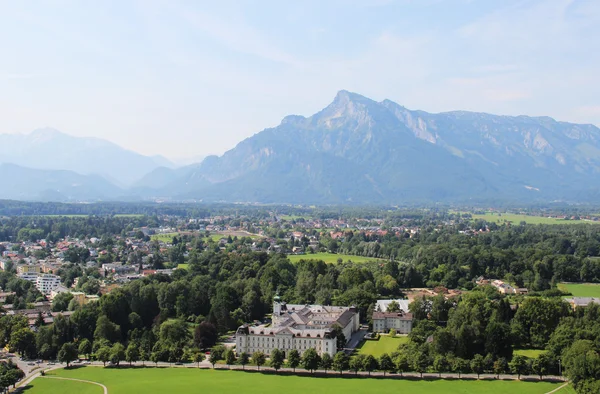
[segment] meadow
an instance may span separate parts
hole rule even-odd
[[[213,393],[280,394],[284,389],[286,393],[292,394],[309,392],[335,394],[365,394],[385,392],[418,392],[422,394],[431,394],[435,393],[456,394],[478,393],[483,394],[543,394],[557,388],[561,384],[546,382],[494,381],[459,380],[416,380],[378,379],[339,377],[333,373],[327,378],[318,378],[264,374],[253,372],[218,370],[201,370],[193,368],[119,368],[84,367],[70,370],[61,369],[49,372],[47,376],[57,376],[98,382],[107,386],[109,394],[128,394],[137,393],[152,394],[165,392],[183,394],[202,392]],[[67,394],[102,394],[102,389],[98,386],[80,382],[67,382],[62,380],[47,378],[37,378],[22,392],[28,394],[56,393]],[[559,390],[561,394],[572,393],[567,390]],[[74,384],[78,387],[73,392]]]
[[[519,355],[524,356],[530,358],[538,358],[540,354],[544,353],[545,351],[546,350],[536,349],[514,349],[513,354],[515,355]]]
[[[502,213],[492,212],[487,212],[484,214],[472,214],[472,218],[475,220],[479,219],[499,223],[510,222],[517,225],[523,221],[529,224],[580,224],[584,223],[593,224],[600,224],[600,222],[585,220],[569,220],[545,217],[541,216],[535,216],[519,214]]]
[[[382,261],[382,259],[373,258],[353,255],[340,254],[326,253],[314,253],[316,254],[292,255],[288,255],[288,259],[292,262],[297,262],[301,260],[321,260],[326,263],[330,263],[332,264],[337,263],[340,258],[345,262],[350,261],[357,263],[371,261]]]
[[[562,291],[570,293],[575,297],[591,297],[600,298],[600,284],[582,283],[558,283],[558,288]]]
[[[401,336],[391,337],[387,335],[381,335],[379,340],[365,340],[362,345],[359,349],[358,354],[370,354],[376,357],[380,357],[382,354],[387,353],[389,354],[397,350],[399,345],[403,344],[408,342],[408,336]]]

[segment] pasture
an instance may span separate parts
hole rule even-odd
[[[487,212],[484,214],[472,214],[472,218],[475,220],[481,219],[489,222],[493,222],[500,224],[507,222],[518,225],[523,221],[529,224],[580,224],[584,223],[595,224],[600,224],[600,222],[585,220],[568,220],[548,217],[506,213]]]
[[[351,378],[342,378],[333,373],[327,378],[319,378],[265,374],[250,372],[219,370],[201,370],[193,368],[116,368],[85,367],[69,370],[60,369],[50,372],[47,376],[57,376],[98,382],[107,386],[109,394],[123,394],[142,393],[146,394],[171,393],[188,394],[200,392],[230,394],[246,393],[251,394],[280,394],[283,388],[289,394],[299,394],[308,392],[338,394],[365,394],[385,392],[418,392],[422,394],[431,394],[435,393],[456,394],[478,393],[483,394],[544,394],[556,388],[561,384],[546,382],[495,381],[458,380],[414,380]],[[102,388],[88,383],[74,382],[48,378],[37,378],[22,392],[28,394],[57,393],[68,394],[72,393],[101,394]],[[72,392],[73,385],[79,388]],[[567,390],[558,391],[567,394]]]
[[[390,354],[391,353],[398,350],[398,346],[408,342],[408,336],[401,336],[391,337],[388,335],[381,335],[379,340],[365,340],[358,350],[358,354],[369,354],[379,358],[382,354],[386,353]]]
[[[600,284],[584,283],[559,283],[558,288],[562,291],[570,293],[575,297],[591,297],[600,298]]]
[[[288,255],[288,259],[293,263],[297,262],[301,260],[321,260],[329,264],[334,264],[338,262],[338,259],[342,259],[343,262],[351,261],[357,263],[371,261],[383,261],[382,259],[367,257],[352,255],[343,254],[323,253],[314,253],[316,254],[292,255]]]
[[[536,349],[514,349],[513,354],[515,355],[519,355],[524,356],[530,358],[538,358],[540,354],[544,353],[545,351],[546,350]]]

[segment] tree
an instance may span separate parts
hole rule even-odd
[[[449,370],[449,364],[446,358],[442,355],[437,355],[434,360],[433,367],[436,372],[438,372],[438,375],[441,379],[441,373],[446,372]]]
[[[295,349],[293,349],[289,352],[288,357],[288,366],[293,369],[294,373],[296,368],[300,365],[301,359],[299,352]]]
[[[78,350],[74,343],[64,343],[59,352],[58,353],[58,361],[66,363],[68,369],[71,362],[77,359],[78,354]]]
[[[394,362],[396,370],[401,374],[402,377],[403,373],[408,371],[410,367],[409,360],[406,354],[404,353],[400,353],[395,357]]]
[[[400,310],[400,306],[398,302],[394,300],[393,300],[388,304],[387,308],[387,312],[391,312],[389,313],[395,312],[399,312]]]
[[[320,363],[320,357],[314,348],[308,348],[304,353],[302,357],[302,364],[304,368],[312,373],[317,369]]]
[[[92,352],[92,345],[90,341],[86,338],[84,338],[79,344],[78,350],[79,354],[81,354],[86,355],[89,360]]]
[[[116,343],[112,346],[110,354],[110,362],[118,366],[119,366],[120,361],[124,360],[126,356],[125,354],[125,350],[124,346],[120,343]]]
[[[199,369],[199,365],[205,358],[204,354],[200,351],[195,351],[193,354],[193,361],[197,363]]]
[[[231,349],[229,349],[225,352],[224,356],[226,364],[230,369],[230,365],[234,364],[236,360],[235,352]]]
[[[455,357],[452,361],[452,370],[458,374],[459,380],[461,377],[461,373],[468,373],[470,369],[470,365],[469,361],[458,357]]]
[[[480,354],[476,354],[473,358],[470,363],[471,369],[473,372],[477,374],[477,378],[479,379],[481,373],[483,372],[484,368],[484,357]]]
[[[266,357],[264,353],[259,351],[257,351],[252,354],[252,360],[256,365],[258,370],[260,370],[260,366],[264,365],[265,361],[266,361]]]
[[[277,349],[273,349],[270,356],[270,363],[271,367],[275,369],[277,371],[280,369],[284,362],[285,357],[285,353],[281,350]]]
[[[109,320],[108,316],[102,315],[97,318],[96,327],[94,333],[94,339],[105,339],[110,342],[114,342],[120,340],[120,327]]]
[[[333,358],[333,366],[332,364],[333,369],[340,372],[340,375],[342,375],[344,370],[347,370],[349,367],[349,359],[345,352],[341,351],[336,353]]]
[[[508,369],[508,364],[505,358],[499,358],[494,362],[493,367],[494,372],[497,376],[498,380],[500,374],[505,373]]]
[[[127,362],[129,362],[130,366],[131,366],[133,362],[137,362],[140,358],[140,352],[138,347],[135,342],[130,342],[125,352],[125,358]]]
[[[372,371],[377,370],[379,366],[377,360],[373,355],[369,354],[363,358],[362,363],[362,369],[368,372],[369,376]]]
[[[358,355],[356,356],[351,358],[349,362],[349,369],[355,372],[356,376],[357,372],[361,370],[363,366],[363,363],[364,355]]]
[[[218,335],[217,328],[212,323],[208,322],[201,322],[196,328],[194,332],[194,341],[195,345],[202,349],[207,349],[213,347],[216,343],[218,339]]]
[[[28,356],[35,352],[35,336],[33,332],[28,328],[22,328],[12,332],[10,338],[9,347],[24,356]]]
[[[98,360],[103,362],[104,366],[106,366],[106,362],[110,361],[111,348],[107,346],[101,346],[96,352],[96,357]]]
[[[531,368],[532,372],[539,376],[540,380],[542,380],[543,376],[548,374],[550,367],[550,359],[548,353],[543,353],[533,360],[531,364]]]
[[[244,352],[242,353],[241,353],[239,358],[239,362],[242,366],[244,370],[245,368],[245,364],[246,366],[249,362],[249,357],[248,353]]]
[[[342,328],[339,324],[335,323],[332,328],[332,332],[336,339],[336,346],[338,351],[344,348],[346,344],[347,340],[344,333]]]
[[[393,328],[391,330],[390,328],[389,335],[391,337],[395,337],[397,335],[397,331]]]
[[[420,377],[422,378],[424,372],[426,371],[429,364],[429,359],[427,354],[425,351],[421,350],[422,351],[417,351],[412,358],[412,362],[411,363],[413,368],[416,372],[420,373]]]
[[[147,361],[149,356],[144,347],[140,346],[139,349],[139,360],[142,361],[142,366],[145,366],[145,361]]]
[[[221,353],[219,352],[211,351],[209,357],[209,361],[214,369],[215,364],[221,359]]]
[[[328,370],[332,368],[333,363],[333,359],[329,353],[324,353],[321,357],[321,361],[320,365],[325,371],[326,374]]]

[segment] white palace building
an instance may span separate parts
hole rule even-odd
[[[268,325],[260,325],[256,326],[244,325],[238,328],[236,335],[236,352],[239,356],[243,352],[250,354],[260,351],[268,355],[274,348],[284,351],[287,358],[289,350],[296,349],[302,355],[305,350],[313,348],[321,355],[327,353],[332,356],[338,351],[337,344],[333,328],[336,324],[340,326],[347,341],[349,341],[353,333],[359,330],[359,311],[353,307],[290,304],[280,301],[279,297],[275,297],[273,307],[272,323]]]

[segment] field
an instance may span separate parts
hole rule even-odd
[[[172,240],[174,236],[178,236],[180,234],[176,232],[171,233],[155,234],[150,236],[151,240],[157,240],[160,242],[170,243]]]
[[[538,358],[540,354],[544,353],[545,351],[546,350],[534,349],[515,349],[513,353],[515,355],[519,355],[524,356],[530,358]]]
[[[355,379],[334,377],[324,378],[272,375],[235,371],[215,370],[199,370],[192,368],[164,368],[108,369],[97,367],[85,367],[76,369],[51,371],[48,375],[95,381],[106,385],[110,394],[155,393],[175,393],[182,394],[202,392],[215,393],[281,394],[283,387],[287,393],[292,394],[309,392],[335,394],[365,394],[385,392],[418,392],[422,394],[431,394],[435,393],[456,394],[478,393],[483,394],[543,394],[557,388],[560,384],[545,382],[494,381],[459,380],[455,381],[443,380],[420,381],[416,380],[372,379]],[[45,378],[37,378],[23,392],[27,394],[58,393],[64,394],[79,393],[86,394],[103,393],[100,387],[86,383],[68,382],[79,387],[76,391],[71,391],[72,386],[63,380],[56,380]]]
[[[408,342],[408,336],[400,336],[392,337],[385,335],[381,335],[379,340],[368,340],[364,341],[362,345],[359,349],[359,354],[370,354],[376,357],[378,357],[385,353],[391,353],[397,350],[399,345]]]
[[[558,288],[563,291],[571,293],[575,297],[591,297],[600,298],[600,284],[581,283],[581,284],[562,283],[558,284]]]
[[[585,220],[569,220],[536,216],[518,214],[487,212],[484,214],[472,214],[472,219],[482,219],[491,222],[501,223],[506,222],[511,222],[514,224],[519,224],[522,220],[528,224],[579,224],[583,223],[600,224],[600,222],[597,222]]]
[[[316,254],[293,255],[288,255],[288,259],[292,262],[297,262],[301,260],[308,260],[312,259],[317,260],[321,260],[327,263],[336,263],[341,258],[345,263],[349,260],[356,263],[370,261],[377,261],[381,260],[381,259],[352,255],[341,254],[323,253],[314,253]]]

